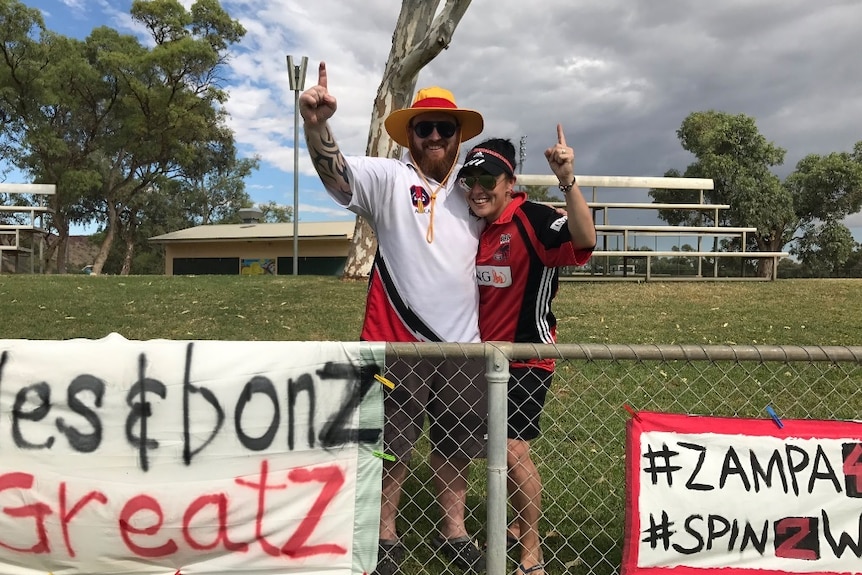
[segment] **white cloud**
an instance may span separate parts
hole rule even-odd
[[[354,219],[355,217],[352,213],[342,208],[336,206],[330,207],[313,204],[306,204],[300,203],[299,213],[300,215],[299,221],[309,221],[309,215],[313,215],[315,220],[320,219],[321,215],[326,221],[342,221]]]
[[[857,0],[751,0],[632,2],[624,0],[544,0],[538,4],[519,0],[473,0],[449,46],[420,73],[418,86],[437,84],[452,89],[460,105],[482,111],[486,122],[485,136],[527,137],[526,174],[547,171],[542,151],[555,139],[555,126],[560,121],[578,155],[578,173],[655,176],[670,168],[684,169],[693,158],[681,148],[675,132],[689,112],[711,109],[752,115],[765,138],[788,150],[780,175],[786,175],[805,154],[851,150],[854,143],[862,138],[862,77],[858,56],[862,51],[862,4]],[[330,91],[338,98],[338,111],[330,123],[345,153],[364,154],[372,106],[388,54],[400,3],[394,0],[315,0],[222,0],[222,5],[248,32],[231,57],[229,83],[231,124],[245,152],[259,154],[264,163],[290,177],[293,170],[293,121],[294,93],[290,91],[285,56],[309,56],[306,87],[316,82],[319,61],[327,61]],[[112,25],[132,30],[127,1],[98,0]],[[300,149],[301,174],[314,175],[307,153]],[[71,9],[83,8],[84,0],[62,0]]]
[[[849,216],[845,221],[845,223],[848,227],[862,229],[862,212]]]

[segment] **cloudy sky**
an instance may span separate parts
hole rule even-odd
[[[542,151],[554,142],[556,123],[562,123],[577,156],[576,174],[660,176],[669,168],[684,169],[693,159],[680,145],[675,133],[688,113],[710,109],[753,116],[764,137],[787,150],[784,165],[775,170],[780,177],[787,175],[804,155],[848,151],[862,138],[862,3],[858,0],[540,0],[473,0],[455,33],[451,46],[421,72],[417,86],[440,85],[452,89],[460,106],[481,110],[485,119],[485,136],[509,137],[516,143],[526,135],[525,174],[548,172]],[[383,71],[400,5],[397,0],[221,0],[224,8],[248,30],[244,39],[234,51],[227,76],[231,124],[246,154],[260,154],[263,167],[248,180],[248,190],[255,201],[293,204],[294,128],[294,94],[289,87],[285,55],[309,57],[306,87],[316,82],[319,61],[327,62],[330,90],[338,99],[338,110],[331,123],[345,153],[364,154],[372,103]],[[26,4],[42,9],[48,29],[83,38],[97,25],[106,25],[136,34],[128,14],[131,0],[28,0]],[[300,222],[350,218],[328,200],[313,173],[300,133]],[[862,215],[848,220],[860,240]]]

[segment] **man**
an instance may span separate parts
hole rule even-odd
[[[450,91],[435,87],[419,90],[411,108],[394,111],[383,122],[390,137],[406,149],[402,159],[343,156],[328,124],[338,104],[329,92],[325,63],[320,63],[318,84],[305,91],[299,100],[307,144],[315,167],[329,194],[340,204],[366,219],[377,234],[378,248],[370,279],[361,339],[368,341],[413,342],[479,342],[478,317],[478,290],[475,277],[475,256],[483,223],[470,213],[463,193],[455,184],[460,143],[481,134],[484,119],[477,111],[458,108]],[[396,386],[385,398],[384,442],[387,452],[396,457],[396,462],[384,462],[384,471],[377,575],[397,574],[404,555],[396,528],[399,501],[413,447],[428,416],[432,451],[430,461],[442,517],[439,534],[431,543],[443,555],[466,571],[484,572],[485,559],[466,531],[464,520],[469,459],[484,456],[487,410],[483,364],[480,360],[431,362],[420,360],[399,361],[387,373]]]

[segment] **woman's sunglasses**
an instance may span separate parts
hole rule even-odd
[[[421,121],[413,124],[413,130],[416,135],[421,138],[428,138],[433,132],[435,128],[440,137],[447,139],[453,137],[459,126],[453,122],[447,121]]]
[[[459,183],[465,191],[470,191],[478,183],[484,190],[491,191],[497,186],[497,177],[489,174],[483,174],[478,176],[472,176],[462,177],[459,179]]]

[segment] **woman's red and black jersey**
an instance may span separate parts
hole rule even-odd
[[[572,245],[566,217],[551,207],[525,200],[526,194],[517,192],[498,220],[486,227],[481,236],[476,262],[476,270],[480,293],[479,324],[482,340],[536,343],[556,343],[556,319],[551,310],[551,302],[558,289],[559,266],[584,265],[591,257],[592,249],[575,250]],[[531,366],[553,370],[554,360],[535,360],[527,363]]]

